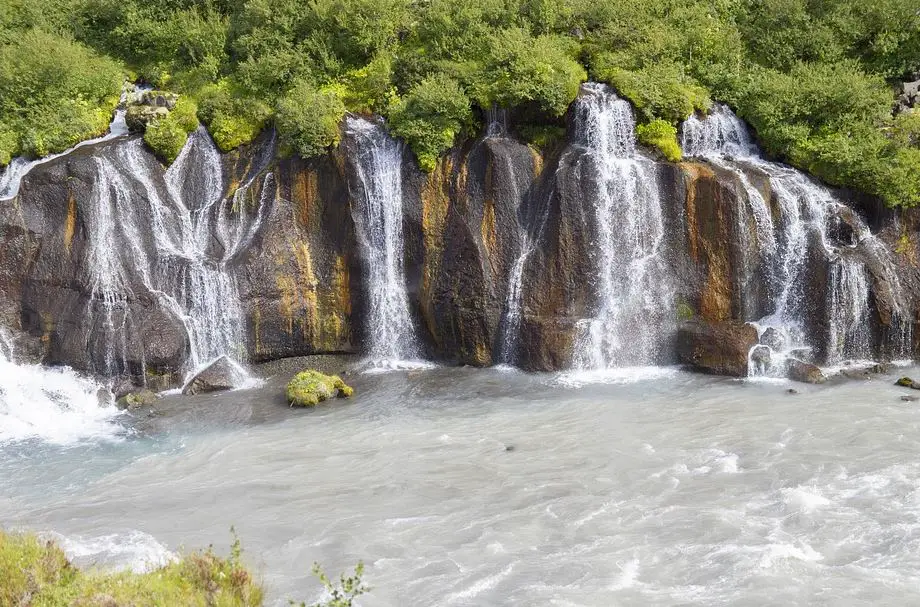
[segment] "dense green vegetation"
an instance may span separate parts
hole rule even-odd
[[[30,534],[7,533],[0,531],[0,605],[33,605],[47,607],[81,606],[86,607],[158,607],[162,606],[213,607],[261,607],[265,595],[261,586],[242,564],[242,550],[238,539],[233,542],[228,558],[219,557],[211,550],[190,553],[171,563],[147,573],[119,572],[114,573],[95,570],[79,570],[70,563],[61,549],[53,542],[41,540]],[[355,598],[368,592],[369,588],[362,582],[363,566],[360,562],[352,576],[342,575],[338,581],[332,582],[315,563],[313,571],[325,588],[329,598],[311,607],[351,607]]]
[[[119,89],[119,71],[189,97],[220,147],[227,150],[250,140],[269,123],[275,124],[287,149],[309,157],[338,142],[338,125],[345,111],[376,112],[385,116],[392,131],[408,142],[426,170],[458,138],[474,132],[481,111],[494,105],[515,108],[519,133],[545,134],[562,125],[562,117],[586,77],[608,82],[636,106],[642,142],[659,147],[668,158],[679,158],[674,128],[693,111],[706,110],[714,99],[726,102],[754,126],[767,152],[813,172],[830,183],[855,187],[883,198],[891,206],[920,204],[920,130],[915,119],[892,116],[893,83],[920,70],[920,13],[914,0],[568,0],[200,0],[7,0],[0,4],[0,164],[16,153],[44,154],[99,131]],[[160,124],[149,137],[166,160],[181,139],[182,123]]]

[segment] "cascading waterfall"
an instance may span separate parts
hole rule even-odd
[[[352,212],[367,274],[368,306],[367,330],[370,340],[369,354],[371,359],[386,364],[417,359],[419,355],[415,329],[410,315],[404,268],[402,169],[403,147],[401,143],[389,136],[382,125],[359,117],[349,116],[346,120],[346,133],[355,141],[357,153],[355,164],[361,191],[352,194]]]
[[[669,270],[663,258],[665,232],[656,163],[637,154],[635,137],[635,123],[630,105],[615,95],[608,86],[588,83],[576,103],[576,138],[586,150],[585,159],[597,173],[598,191],[584,197],[596,229],[595,285],[598,304],[593,317],[580,321],[574,360],[576,368],[586,370],[655,364],[665,341],[673,333],[675,297]]]
[[[190,373],[222,355],[239,362],[244,359],[243,316],[236,281],[227,263],[251,242],[259,228],[275,188],[272,173],[265,174],[256,210],[252,213],[247,199],[254,177],[240,187],[234,195],[235,212],[224,208],[222,171],[219,153],[203,128],[192,134],[176,161],[162,178],[136,139],[117,147],[113,159],[97,158],[97,173],[90,207],[88,267],[94,300],[102,303],[105,342],[96,346],[107,348],[105,373],[119,371],[118,351],[123,353],[132,325],[127,301],[134,296],[132,285],[139,283],[184,325],[190,344],[186,371]],[[133,182],[143,188],[149,208],[142,208],[142,200],[133,195]],[[140,222],[151,222],[152,230],[140,230]],[[247,375],[238,367],[243,384]]]
[[[868,279],[864,265],[860,261],[844,257],[832,264],[829,278],[830,286],[828,352],[828,362],[838,363],[848,356],[866,358],[870,356],[869,332],[867,324],[869,315],[869,294]]]
[[[749,318],[762,330],[771,329],[781,337],[782,347],[774,343],[774,358],[782,363],[790,353],[799,354],[820,344],[808,343],[806,336],[808,286],[806,276],[809,245],[817,246],[820,253],[829,264],[827,304],[828,309],[827,362],[836,363],[852,357],[864,358],[870,355],[867,328],[869,293],[867,258],[883,272],[895,294],[899,293],[899,282],[886,248],[861,220],[828,190],[801,172],[787,166],[765,160],[751,139],[744,123],[725,106],[718,104],[707,118],[691,117],[682,125],[682,146],[686,156],[701,158],[737,174],[745,191],[747,209],[755,218],[755,232],[758,249],[767,268],[772,312],[762,319]],[[760,171],[768,177],[778,205],[778,225],[774,225],[769,206],[747,177],[744,169]],[[836,222],[841,222],[845,215],[853,233],[852,242],[839,242],[831,235]],[[747,249],[747,227],[743,225],[740,231],[742,243]],[[776,374],[782,373],[782,364],[774,364],[766,372]],[[902,303],[896,300],[895,316],[899,317]]]

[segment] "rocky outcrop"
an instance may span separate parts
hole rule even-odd
[[[125,116],[125,123],[132,132],[144,132],[148,124],[154,121],[168,116],[170,111],[174,109],[178,100],[178,95],[170,92],[153,90],[130,92],[126,101]]]
[[[597,305],[593,277],[598,227],[584,204],[604,185],[581,145],[563,144],[544,154],[505,134],[475,139],[443,156],[431,174],[422,173],[407,151],[402,178],[407,292],[425,357],[478,366],[507,362],[532,370],[556,370],[570,366],[580,324]],[[162,166],[132,136],[82,148],[32,169],[15,199],[0,205],[0,323],[27,336],[43,363],[66,364],[99,374],[130,377],[136,385],[175,385],[189,366],[194,337],[173,304],[149,286],[138,260],[155,248],[158,232],[174,230],[175,212],[159,219],[152,199],[169,200]],[[205,172],[193,171],[176,186],[185,201],[206,201],[209,186],[221,190],[218,202],[194,210],[213,217],[202,237],[211,264],[222,264],[239,295],[243,330],[234,354],[253,363],[300,355],[365,352],[366,283],[351,209],[355,176],[347,145],[316,159],[277,158],[270,132],[255,143],[220,157],[222,180],[215,186]],[[737,321],[767,315],[778,285],[764,268],[753,218],[741,211],[744,188],[756,188],[776,218],[778,200],[762,170],[752,164],[733,171],[707,162],[657,163],[667,242],[662,251],[674,275],[674,305],[691,317],[661,352],[658,363],[682,362],[709,373],[746,376],[749,351],[758,343],[755,329]],[[806,269],[796,294],[818,365],[827,351],[828,283],[833,264],[851,255],[865,265],[870,294],[866,324],[868,346],[882,359],[902,354],[919,305],[918,214],[874,214],[872,220],[897,271],[894,275],[861,249],[852,210],[843,206],[827,221],[835,221],[831,236],[847,246],[832,260],[813,236],[801,247]],[[100,286],[93,244],[108,238],[119,262],[110,268],[115,284]],[[120,185],[107,180],[106,162],[118,165],[127,178]],[[765,332],[761,342],[775,351],[783,351],[782,336]],[[170,265],[179,276],[186,270],[182,261]],[[153,263],[142,266],[152,273],[163,271]],[[98,204],[102,194],[109,194],[109,206]],[[113,220],[105,208],[122,213]],[[515,331],[507,330],[514,312]]]
[[[748,356],[752,348],[757,345],[758,337],[756,329],[748,324],[733,321],[711,322],[700,320],[691,320],[680,324],[677,339],[677,352],[679,361],[695,370],[704,373],[737,377],[746,377],[748,373]]]

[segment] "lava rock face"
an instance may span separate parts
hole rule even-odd
[[[681,363],[691,366],[694,370],[710,374],[743,377],[748,376],[748,354],[758,342],[757,330],[751,325],[735,321],[709,322],[702,320],[692,320],[682,323],[678,330],[677,345],[678,357]]]
[[[582,146],[565,142],[542,154],[508,135],[476,138],[442,157],[432,173],[422,173],[407,150],[402,172],[404,265],[411,314],[426,358],[479,366],[508,362],[530,370],[556,370],[570,367],[579,323],[594,306],[597,227],[586,202],[604,185]],[[0,324],[32,340],[37,359],[101,374],[129,376],[137,384],[174,385],[188,367],[192,342],[182,319],[163,297],[147,288],[138,258],[153,249],[160,230],[173,230],[173,215],[156,224],[151,197],[164,197],[163,166],[143,147],[135,162],[154,178],[150,185],[133,178],[111,204],[134,219],[136,250],[125,245],[123,224],[112,228],[113,245],[128,272],[116,273],[120,295],[112,301],[102,296],[94,272],[93,239],[100,236],[100,160],[120,161],[128,145],[139,145],[135,136],[86,147],[35,167],[24,179],[18,196],[0,204]],[[206,235],[208,254],[225,262],[239,295],[243,324],[240,357],[255,363],[299,355],[366,352],[366,278],[352,214],[355,168],[347,142],[322,158],[276,158],[271,132],[252,144],[220,157],[223,194],[210,212],[233,217],[246,213],[245,234],[233,240],[216,229]],[[705,163],[657,163],[667,243],[663,250],[675,277],[674,296],[685,320],[660,362],[681,362],[706,373],[746,376],[749,350],[757,344],[757,331],[738,320],[767,315],[774,286],[751,247],[757,246],[750,219],[739,213],[742,188],[754,184],[775,215],[777,201],[768,181],[754,166],[740,174]],[[878,268],[877,257],[864,256],[870,295],[867,329],[872,350],[884,359],[896,354],[890,343],[920,339],[920,331],[898,333],[896,318],[914,323],[920,299],[920,213],[906,211],[898,215],[879,213],[871,219],[897,273]],[[817,361],[824,355],[830,262],[813,238],[801,253],[809,259],[800,297],[807,336],[816,344]],[[202,199],[205,176],[193,176],[180,185],[184,200]],[[837,238],[847,242],[859,239],[843,208],[837,218]],[[863,255],[854,245],[842,255]]]

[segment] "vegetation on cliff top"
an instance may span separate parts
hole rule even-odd
[[[146,573],[97,571],[93,569],[81,570],[74,567],[55,543],[41,540],[30,534],[6,533],[0,530],[0,599],[0,605],[23,605],[95,607],[157,607],[165,605],[232,607],[261,607],[265,595],[261,586],[242,564],[242,550],[238,539],[232,544],[229,558],[218,557],[211,549],[190,553],[171,563]],[[315,563],[313,571],[325,588],[328,599],[311,607],[351,607],[355,598],[369,591],[362,581],[363,565],[359,562],[352,576],[342,575],[338,581],[332,582]]]
[[[517,108],[520,132],[557,125],[586,77],[610,83],[636,106],[642,140],[661,149],[668,158],[678,157],[674,128],[693,111],[707,109],[714,98],[727,102],[754,127],[766,150],[837,185],[851,186],[879,196],[892,206],[920,205],[920,128],[916,120],[892,116],[892,84],[920,71],[920,14],[913,0],[761,0],[478,0],[472,3],[449,0],[108,0],[15,0],[0,7],[0,164],[16,154],[45,154],[100,131],[117,95],[119,71],[189,96],[220,147],[227,150],[250,140],[273,121],[288,149],[309,157],[337,142],[337,126],[345,110],[384,114],[392,131],[408,141],[426,170],[456,138],[474,131],[479,111],[496,105]],[[154,131],[161,149],[172,150],[181,138],[179,125],[167,124]]]

